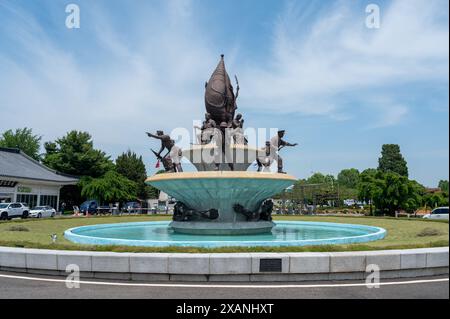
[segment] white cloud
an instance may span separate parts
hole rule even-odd
[[[70,129],[87,130],[92,134],[96,143],[114,156],[129,147],[143,154],[147,153],[149,145],[144,134],[144,130],[169,129],[177,127],[190,127],[193,119],[203,117],[203,85],[216,65],[220,52],[215,52],[214,40],[207,27],[201,25],[191,1],[165,1],[161,10],[146,10],[147,3],[142,3],[140,9],[128,13],[134,17],[129,26],[119,23],[103,8],[89,2],[89,10],[82,9],[81,30],[71,30],[71,39],[81,32],[88,41],[82,50],[72,50],[62,44],[30,14],[12,4],[7,6],[10,18],[2,22],[2,27],[9,32],[8,41],[14,45],[0,53],[0,113],[3,129],[29,126],[49,140],[62,136]],[[263,64],[255,65],[239,60],[240,43],[227,49],[227,65],[238,71],[241,86],[240,107],[271,112],[297,112],[310,115],[326,115],[335,120],[345,120],[351,117],[342,106],[342,95],[351,96],[370,111],[380,115],[374,127],[399,124],[408,112],[408,107],[395,99],[395,85],[413,82],[448,81],[448,24],[434,21],[448,5],[444,1],[395,1],[382,12],[382,27],[378,30],[364,29],[365,12],[352,11],[351,2],[339,2],[330,8],[326,7],[314,18],[317,9],[314,3],[300,7],[294,2],[290,2],[275,24],[272,42],[268,41],[272,53]],[[386,105],[376,108],[365,100],[373,100],[381,91],[386,97]],[[359,92],[372,92],[372,97]],[[0,37],[6,36],[7,32],[0,33]],[[65,28],[63,18],[60,27]]]
[[[90,13],[95,23],[92,29],[98,48],[90,51],[98,54],[86,63],[106,57],[106,66],[85,66],[86,62],[59,48],[31,15],[18,8],[14,8],[14,16],[7,23],[15,30],[15,45],[27,58],[27,65],[11,60],[9,56],[0,52],[0,66],[8,72],[0,74],[0,88],[2,116],[7,118],[9,125],[20,127],[26,125],[33,127],[50,139],[63,135],[68,129],[85,129],[92,133],[97,143],[123,143],[141,137],[145,130],[155,130],[161,127],[168,129],[173,127],[190,125],[193,117],[202,117],[202,92],[204,80],[217,62],[218,56],[209,50],[204,38],[185,36],[195,29],[188,18],[189,1],[169,1],[166,15],[147,23],[147,30],[160,30],[139,40],[137,45],[123,40],[113,21],[102,10],[91,8]],[[168,16],[177,23],[166,28],[160,27]],[[28,25],[22,24],[18,17],[24,17]]]
[[[381,104],[374,108],[376,109],[379,115],[375,117],[375,123],[369,126],[368,128],[381,128],[389,126],[397,125],[407,116],[408,112],[408,108],[404,105],[392,104]]]
[[[394,104],[401,101],[395,101],[396,87],[400,85],[433,81],[448,81],[448,17],[442,14],[443,8],[449,6],[443,1],[410,0],[412,1],[396,1],[381,11],[381,29],[368,29],[364,27],[366,14],[363,7],[360,12],[352,10],[353,2],[337,2],[334,6],[322,8],[316,20],[306,25],[302,12],[291,1],[276,25],[273,60],[262,67],[253,67],[245,70],[243,82],[247,84],[245,102],[263,109],[310,114],[332,115],[341,110],[336,101],[340,95],[345,94],[357,99],[361,92],[375,91],[369,98],[376,98],[379,93],[394,100]],[[382,126],[397,124],[409,107],[388,105],[379,111],[384,111],[386,121]],[[356,101],[358,105],[365,106],[367,95]],[[446,18],[447,22],[435,21],[437,17]]]

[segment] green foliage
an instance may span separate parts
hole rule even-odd
[[[383,172],[370,169],[362,172],[360,176],[360,182],[358,186],[359,194],[360,199],[374,204],[377,209],[381,212],[393,215],[395,211],[404,210],[411,213],[418,209],[422,203],[422,197],[424,193],[424,187],[415,181],[408,180],[408,178],[393,172]]]
[[[358,190],[358,198],[363,201],[370,204],[370,213],[373,214],[373,210],[372,205],[374,198],[379,196],[382,191],[381,187],[383,187],[377,179],[377,175],[378,171],[375,169],[366,169],[361,173],[359,177]]]
[[[319,172],[316,172],[310,177],[306,180],[308,184],[318,184],[335,183],[336,181],[335,177],[334,176],[329,174],[327,175],[325,175]]]
[[[151,199],[155,199],[159,198],[160,191],[156,188],[150,185],[147,185],[147,197]],[[159,170],[154,174],[162,174],[167,172],[164,170]]]
[[[425,193],[425,187],[420,184],[416,181],[412,180],[408,180],[408,196],[402,208],[409,213],[413,213],[423,205],[423,197]]]
[[[436,247],[448,247],[448,221],[437,221],[409,218],[401,218],[397,219],[391,218],[311,216],[274,216],[274,220],[285,220],[360,224],[381,227],[387,230],[387,235],[385,239],[361,244],[284,247],[233,247],[211,248],[185,247],[145,247],[125,246],[81,245],[68,241],[62,234],[69,228],[87,225],[132,222],[169,220],[171,216],[145,215],[136,216],[102,216],[86,218],[25,219],[21,219],[10,221],[0,221],[0,246],[5,246],[50,249],[100,251],[133,252],[166,252],[183,253],[195,252],[214,253],[237,252],[263,252],[330,251],[356,251]],[[442,234],[428,237],[419,237],[418,233],[431,234],[427,231],[423,232],[424,228],[434,228]],[[7,229],[13,225],[22,225],[28,228],[30,232],[11,232]],[[58,235],[58,243],[52,244],[49,235],[54,233]]]
[[[401,205],[407,198],[408,191],[406,178],[396,173],[388,172],[384,174],[381,172],[377,175],[376,183],[379,187],[379,190],[374,197],[374,202],[377,208],[392,215],[398,210],[400,209]]]
[[[332,204],[333,205],[338,205],[338,190],[339,186],[334,176],[332,175],[325,175],[319,172],[317,172],[307,179],[301,179],[296,182],[291,192],[286,193],[282,196],[281,194],[275,197],[277,199],[282,198],[290,200],[294,207],[295,206],[301,203],[324,205]]]
[[[160,191],[156,188],[150,185],[146,185],[146,194],[147,198],[152,199],[158,199]]]
[[[356,189],[359,181],[359,176],[360,174],[358,170],[354,168],[349,168],[351,169],[344,169],[338,174],[337,178],[339,185],[350,189]]]
[[[449,206],[449,200],[448,193],[441,192],[437,192],[435,193],[428,193],[423,196],[423,205],[429,208],[433,208],[443,206]]]
[[[136,153],[129,151],[118,156],[115,162],[116,166],[116,171],[120,174],[135,182],[144,182],[147,176],[146,171],[145,164],[143,163],[142,156],[137,157]]]
[[[440,180],[438,186],[442,191],[448,194],[449,192],[449,181],[447,180]]]
[[[383,172],[388,173],[386,172],[391,172],[396,173],[402,176],[408,177],[408,172],[407,163],[401,154],[399,145],[395,144],[384,144],[382,147],[381,156],[379,159],[379,164],[378,169]]]
[[[155,188],[144,183],[147,177],[146,168],[141,156],[138,157],[135,153],[128,150],[127,152],[120,155],[115,161],[116,165],[116,171],[120,174],[135,182],[137,186],[137,195],[140,199],[153,198],[158,198],[158,190]]]
[[[81,195],[87,198],[97,199],[102,202],[121,202],[136,199],[137,189],[137,184],[133,181],[130,180],[114,171],[108,171],[104,176],[99,178],[83,177],[79,184],[81,187]]]
[[[44,164],[60,172],[73,175],[80,176],[100,177],[110,170],[114,168],[112,161],[102,151],[94,149],[90,134],[86,132],[72,131],[65,136],[56,140],[55,142],[46,142],[44,145],[46,152],[43,161]]]
[[[339,196],[341,200],[348,199],[355,199],[355,200],[359,198],[358,195],[359,194],[358,191],[357,187],[353,188],[346,187],[339,184]]]
[[[22,129],[16,129],[15,132],[11,130],[5,131],[0,137],[0,147],[14,148],[18,148],[26,154],[34,159],[39,161],[40,157],[39,153],[40,147],[41,136],[35,135],[33,134],[32,129],[24,128]]]

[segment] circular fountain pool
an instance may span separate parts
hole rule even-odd
[[[208,235],[190,235],[175,233],[168,222],[163,222],[148,222],[105,224],[83,226],[69,229],[65,231],[64,236],[70,241],[81,244],[106,245],[119,245],[161,247],[173,246],[208,247],[244,246],[248,247],[255,246],[296,246],[342,244],[359,243],[382,239],[387,234],[383,228],[363,225],[316,222],[277,221],[271,233],[254,235],[230,235],[226,236]]]

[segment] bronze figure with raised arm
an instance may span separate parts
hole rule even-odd
[[[182,172],[181,161],[181,157],[182,153],[180,148],[175,145],[175,141],[171,139],[169,135],[163,134],[165,133],[160,130],[156,132],[156,135],[152,134],[153,133],[146,132],[147,135],[152,138],[159,139],[161,142],[161,147],[158,153],[155,154],[157,158],[162,157],[160,158],[165,158],[169,156],[173,164],[178,172]],[[167,153],[163,156],[160,154],[165,150],[163,149],[167,149]]]
[[[270,139],[271,146],[279,151],[284,147],[288,146],[293,147],[298,145],[298,143],[290,143],[282,139],[283,138],[285,134],[285,130],[279,130],[277,134],[273,137]],[[283,170],[283,159],[279,155],[278,153],[276,157],[278,168],[278,173],[281,173],[286,174]]]

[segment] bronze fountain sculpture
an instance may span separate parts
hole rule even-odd
[[[170,225],[176,232],[190,234],[225,235],[234,234],[252,234],[270,232],[274,224],[271,220],[273,203],[270,198],[294,183],[296,179],[283,172],[283,162],[277,151],[287,146],[297,146],[283,140],[284,131],[280,130],[261,150],[250,146],[244,132],[244,120],[241,114],[235,114],[237,109],[236,101],[239,94],[239,83],[236,76],[236,92],[234,90],[225,67],[224,58],[222,54],[218,65],[205,86],[205,118],[196,137],[198,143],[186,150],[181,150],[169,136],[160,131],[156,134],[146,133],[149,137],[161,140],[160,152],[153,151],[158,160],[163,163],[166,173],[149,177],[145,182],[158,188],[176,199],[177,203],[174,209],[173,221]],[[181,165],[181,157],[186,158],[197,168],[198,172],[183,172]],[[269,167],[276,160],[278,164],[278,173],[269,173]],[[258,172],[246,171],[255,160],[258,166]],[[166,155],[161,155],[166,148]]]

